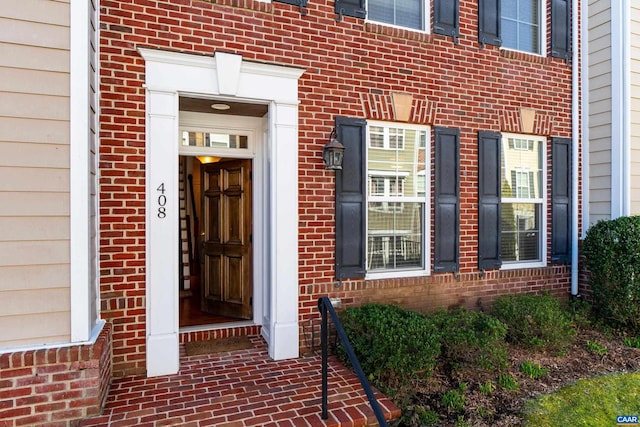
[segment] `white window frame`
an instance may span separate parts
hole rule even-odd
[[[425,125],[417,125],[392,122],[368,121],[366,135],[368,148],[365,154],[365,160],[367,167],[367,181],[369,186],[369,177],[380,177],[385,175],[401,176],[401,173],[369,169],[369,150],[381,150],[377,147],[369,147],[369,129],[376,126],[386,128],[401,128],[407,130],[415,130],[417,139],[414,147],[416,160],[418,150],[425,150],[427,154],[425,160],[425,171],[417,172],[418,163],[414,163],[412,173],[416,175],[425,174],[425,196],[405,197],[389,196],[382,197],[370,196],[367,191],[365,203],[365,218],[366,230],[365,237],[368,242],[369,234],[368,223],[369,202],[393,202],[398,203],[409,202],[424,203],[423,225],[422,223],[423,234],[421,251],[423,255],[423,268],[416,268],[404,270],[367,271],[365,279],[378,279],[407,277],[426,276],[430,274],[431,260],[430,244],[431,240],[431,205],[430,201],[431,193],[431,164],[429,160],[431,135],[432,127]],[[426,142],[425,147],[419,142],[420,132],[426,132]]]
[[[501,268],[503,270],[544,267],[547,265],[547,211],[548,207],[547,196],[547,186],[548,182],[547,171],[547,139],[543,136],[531,135],[502,133],[502,152],[503,162],[507,161],[504,154],[509,148],[509,138],[518,139],[531,140],[539,142],[542,152],[540,156],[541,162],[541,175],[542,179],[539,197],[535,198],[501,197],[501,204],[512,203],[522,203],[539,205],[540,213],[540,234],[539,239],[540,257],[540,261],[503,261]],[[501,179],[506,179],[510,182],[510,177],[502,177],[502,166],[500,166],[500,173]],[[516,170],[522,171],[525,169],[517,166]],[[508,164],[504,166],[508,169]]]
[[[424,33],[430,33],[431,29],[430,26],[431,6],[432,0],[421,0],[423,4],[422,17],[422,29],[418,29],[395,24],[392,24],[380,21],[369,19],[370,2],[371,1],[367,0],[366,4],[367,16],[366,21],[386,26]]]
[[[501,49],[522,52],[538,56],[546,56],[547,42],[546,43],[547,37],[546,35],[547,31],[547,4],[548,0],[537,0],[539,9],[538,12],[538,32],[539,52],[533,52],[504,46],[505,34],[503,28],[501,31],[502,44]],[[502,12],[499,18],[502,22]]]

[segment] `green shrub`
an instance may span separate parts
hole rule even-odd
[[[557,300],[545,294],[540,296],[528,295],[505,295],[497,299],[493,307],[493,314],[507,325],[507,339],[514,343],[535,349],[560,350],[570,345],[576,337],[576,331],[566,312],[562,310]]]
[[[620,326],[640,332],[640,216],[618,218],[613,220],[598,222],[589,229],[582,246],[582,251],[585,261],[585,267],[590,273],[589,283],[593,293],[594,307],[600,315],[611,322],[616,326]]]
[[[360,307],[346,309],[341,315],[342,324],[365,373],[379,386],[393,382],[402,382],[417,374],[426,377],[430,375],[440,354],[440,334],[429,319],[418,313],[390,305],[374,304],[367,304]],[[344,361],[345,352],[339,351]]]
[[[506,325],[494,317],[484,313],[460,308],[447,311],[441,310],[429,316],[442,333],[442,353],[444,358],[453,368],[466,367],[476,367],[489,370],[498,370],[505,367],[508,359],[507,346],[505,339],[507,329]]]

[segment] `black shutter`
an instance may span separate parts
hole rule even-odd
[[[564,138],[552,138],[552,226],[551,262],[556,263],[570,263],[571,259],[571,144],[570,139]]]
[[[501,157],[500,150],[501,134],[492,132],[478,132],[479,159],[479,176],[478,215],[479,219],[478,234],[478,268],[482,270],[499,268],[502,264],[501,257],[501,239],[500,214],[501,182],[500,175]]]
[[[459,130],[436,127],[435,132],[435,205],[434,215],[435,231],[435,259],[434,272],[455,272],[459,270],[459,218],[460,214],[459,195]]]
[[[551,13],[551,56],[569,60],[571,49],[571,33],[570,12],[571,4],[570,0],[552,0]]]
[[[345,147],[343,162],[343,169],[336,171],[336,276],[339,280],[347,278],[361,278],[365,276],[366,237],[365,216],[366,167],[365,162],[366,137],[365,135],[366,123],[365,119],[358,119],[343,117],[336,117],[336,128],[337,138]]]
[[[500,21],[500,0],[479,0],[478,5],[478,17],[479,15],[478,27],[479,41],[482,45],[487,44],[501,46]]]
[[[365,18],[366,14],[365,4],[365,0],[335,0],[335,13],[339,15],[338,21],[343,16],[350,16],[358,18]]]
[[[307,0],[274,0],[274,1],[293,5],[299,7],[302,14],[302,9],[307,6]]]
[[[435,0],[434,5],[434,33],[450,36],[455,38],[459,36],[459,0]]]

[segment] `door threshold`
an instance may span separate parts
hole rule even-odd
[[[254,321],[248,320],[243,320],[245,321],[228,322],[213,324],[186,326],[179,328],[179,333],[185,333],[206,331],[210,331],[228,329],[251,326],[259,326]]]

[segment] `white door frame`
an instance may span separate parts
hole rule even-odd
[[[146,116],[146,361],[148,377],[175,373],[179,370],[178,265],[178,206],[168,201],[177,201],[178,179],[179,92],[265,103],[269,104],[269,121],[266,133],[265,172],[268,182],[265,222],[267,238],[263,248],[268,251],[263,269],[265,293],[262,332],[268,344],[269,355],[276,360],[299,357],[298,299],[298,231],[294,224],[298,223],[298,81],[303,69],[242,61],[242,56],[218,52],[212,57],[141,48],[137,50],[145,60]],[[166,205],[160,206],[161,201],[168,200]]]

